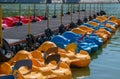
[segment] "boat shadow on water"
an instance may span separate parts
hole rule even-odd
[[[73,79],[81,79],[87,77],[91,76],[90,75],[90,68],[89,67],[77,68],[73,67],[74,68],[71,68],[72,73],[73,72],[72,78],[73,76]],[[102,47],[98,49],[100,50],[96,51],[98,52],[90,53],[91,59],[92,62],[93,59],[97,59],[99,54],[100,56],[102,53]]]
[[[107,40],[102,46],[102,48],[101,46],[97,52],[90,53],[91,58],[91,62],[92,61],[96,59],[98,59],[99,55],[101,55],[102,54],[104,49],[106,49],[108,44],[112,44],[113,41],[112,40],[118,39],[118,34],[119,36],[120,29],[118,30],[117,31],[117,32],[113,34],[113,37],[112,38]],[[90,67],[87,67],[83,68],[78,68],[80,69],[76,68],[73,68],[71,69],[73,73],[74,72],[72,76],[73,76],[73,79],[82,79],[86,78],[90,76],[90,71],[91,71]],[[117,37],[116,35],[117,33]]]
[[[100,48],[99,49],[97,52],[90,53],[91,58],[91,62],[93,59],[97,59],[99,54],[100,56],[102,53],[102,47]]]
[[[111,39],[108,39],[102,46],[102,48],[106,48],[108,44],[111,44]]]
[[[81,78],[86,77],[88,77],[90,74],[90,68],[89,67],[77,68],[73,67],[75,68],[71,68],[71,70],[73,73],[72,78],[73,76],[73,79]]]
[[[108,44],[112,44],[113,41],[119,38],[120,34],[120,28],[117,28],[116,32],[112,34],[112,37],[105,42],[102,47],[102,48],[106,48]]]

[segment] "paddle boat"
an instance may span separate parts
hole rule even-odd
[[[99,48],[100,47],[101,47],[103,43],[102,38],[98,37],[96,34],[92,33],[87,35],[89,36],[84,38],[88,38],[90,40],[94,40],[95,44],[97,44]],[[77,34],[85,34],[86,31],[82,31],[84,30],[77,28],[75,28],[71,30],[73,32]]]
[[[98,21],[95,21],[95,19],[91,21],[98,23],[103,22],[106,20],[107,20],[106,23],[107,24],[108,22],[111,26],[112,24],[112,27],[117,27],[119,22],[118,23],[119,19],[118,19],[114,16],[106,17],[108,16],[97,16],[96,20]],[[105,26],[106,26],[106,25],[105,24]]]
[[[90,51],[94,52],[98,49],[98,45],[93,42],[90,43],[90,41],[87,43],[86,41],[88,40],[84,41],[83,39],[84,35],[83,36],[79,34],[79,35],[76,34],[72,32],[68,31],[66,33],[65,31],[62,35],[61,37],[61,35],[57,35],[52,38],[51,41],[55,43],[58,47],[60,47],[64,49],[68,44],[72,43],[76,43],[78,47],[78,51],[77,52],[81,51],[79,50],[84,50],[88,52],[89,53],[90,53],[92,52]],[[81,37],[81,39],[78,43],[78,38],[79,40]],[[81,40],[82,40],[82,41],[81,42]],[[93,50],[93,49],[94,49],[95,50]],[[91,49],[92,49],[92,50],[91,50]]]
[[[88,53],[87,52],[82,50],[78,53],[75,52],[74,48],[76,48],[76,44],[68,44],[70,45],[66,47],[65,50],[60,48],[59,47],[59,51],[58,51],[61,56],[69,58],[71,63],[70,66],[73,67],[73,66],[76,67],[87,67],[90,63],[91,59]],[[72,47],[71,48],[71,46],[72,46]],[[73,48],[73,46],[74,46],[74,47]],[[73,50],[74,50],[74,51],[73,52]]]
[[[46,47],[50,47],[52,48],[50,48],[47,50],[51,49],[51,50],[53,53],[58,52],[59,53],[61,57],[61,61],[62,61],[70,65],[70,66],[81,67],[85,67],[89,65],[91,60],[90,56],[89,55],[86,51],[81,50],[80,52],[76,53],[75,49],[76,51],[76,46],[78,45],[74,44],[71,44],[67,45],[65,49],[60,48],[56,47],[52,47],[50,46],[53,45],[51,44],[56,45],[52,42],[45,42],[40,46],[44,47],[44,46]],[[42,51],[45,51],[47,49],[42,49]],[[59,49],[57,51],[54,49]]]
[[[111,29],[107,28],[107,25],[106,27],[98,25],[99,26],[96,26],[97,24],[93,22],[89,22],[89,25],[88,23],[82,24],[84,25],[79,26],[80,29],[90,32],[93,32],[94,30],[94,34],[98,35],[101,39],[102,37],[102,39],[104,42],[111,37],[112,34],[111,33],[115,31],[115,28],[111,26]],[[92,28],[93,29],[88,29],[88,28]],[[110,27],[109,25],[108,27]],[[86,29],[87,30],[85,30],[85,29]],[[103,32],[102,33],[102,31],[103,31]]]
[[[84,34],[86,32],[84,30],[77,28],[75,28],[71,30],[73,32],[77,34]]]
[[[69,67],[66,63],[62,62],[59,61],[60,62],[58,66],[58,62],[57,63],[53,61],[55,59],[51,60],[51,58],[56,58],[58,60],[60,57],[60,55],[56,54],[51,55],[47,56],[46,60],[42,60],[44,59],[42,57],[38,59],[36,56],[42,56],[40,52],[39,53],[39,54],[37,53],[37,55],[34,55],[36,54],[34,53],[39,51],[35,51],[31,53],[24,50],[22,50],[20,51],[9,61],[0,65],[0,70],[1,74],[5,74],[7,75],[12,74],[10,73],[14,71],[12,71],[16,65],[16,64],[20,64],[17,67],[22,63],[17,63],[17,62],[25,60],[27,60],[31,61],[32,66],[30,67],[32,67],[29,73],[25,73],[29,71],[26,67],[21,67],[20,69],[16,69],[18,70],[13,72],[16,74],[17,72],[18,77],[17,75],[17,79],[26,79],[30,78],[43,79],[62,79],[60,78],[70,79],[71,77],[71,72]],[[10,70],[6,70],[5,68],[2,67],[5,67],[9,69]],[[29,65],[30,65],[30,63],[26,63]]]
[[[8,29],[8,28],[16,26],[18,23],[22,23],[20,25],[29,23],[28,22],[28,17],[26,16],[12,16],[10,17],[6,17],[2,18],[2,25],[4,29]],[[44,17],[42,16],[36,16],[35,19],[36,21],[40,21],[44,19]],[[30,19],[31,23],[34,18],[34,16],[30,16]]]
[[[36,71],[40,71],[47,79],[51,78],[50,79],[52,78],[53,79],[62,79],[60,78],[70,79],[71,77],[71,71],[69,67],[69,65],[68,65],[64,62],[60,61],[61,58],[59,54],[56,53],[56,47],[54,52],[54,47],[53,49],[51,48],[50,48],[45,52],[47,55],[47,57],[44,61],[45,62],[44,65],[42,60],[42,63],[40,59],[39,61],[37,60],[33,60],[35,61],[31,60],[34,62],[34,68]],[[52,55],[49,55],[47,54],[51,54]],[[53,52],[55,54],[52,54]]]
[[[79,50],[81,51],[77,53],[76,52],[77,45],[73,43],[72,43],[68,45],[67,45],[65,49],[68,53],[69,51],[68,55],[70,55],[70,53],[75,55],[77,59],[78,57],[79,61],[80,62],[76,61],[72,61],[71,64],[71,66],[80,67],[85,67],[89,65],[91,60],[91,58],[89,54],[87,54],[89,53],[83,50]]]
[[[6,23],[2,23],[2,29],[6,29],[10,28]]]
[[[12,20],[14,19],[10,17],[9,17],[2,18],[3,22],[1,23],[8,25],[6,26],[11,27],[16,23]]]
[[[45,41],[47,42],[42,43],[38,49],[36,50],[43,52],[44,52],[51,48],[56,47],[58,46],[54,43],[50,41]],[[71,62],[70,62],[69,58],[67,58],[63,56],[62,55],[61,60],[65,62],[66,62],[69,66]],[[37,54],[36,52],[35,55],[36,57],[34,58],[39,58],[37,56],[39,56],[40,57],[38,52],[38,55]],[[34,56],[34,55],[33,54],[33,56]]]
[[[32,78],[41,79],[39,78],[45,79],[45,78],[40,72],[32,70],[32,61],[27,59],[23,60],[21,60],[16,62],[14,66],[12,66],[7,62],[2,63],[0,66],[1,70],[0,69],[1,73],[0,74],[4,75],[2,76],[0,76],[0,78],[5,79],[27,79]],[[12,75],[14,77],[11,77]],[[11,76],[9,76],[10,74]]]
[[[94,29],[97,29],[95,28],[96,26],[99,26],[99,28],[103,28],[106,29],[107,31],[109,31],[109,32],[114,32],[115,28],[116,25],[114,23],[110,22],[110,19],[113,17],[110,17],[108,18],[106,16],[98,16],[97,18],[82,25],[85,25]],[[91,27],[94,26],[94,27]],[[91,25],[92,25],[92,26]],[[106,27],[107,27],[107,28]],[[98,28],[97,28],[98,29]]]
[[[119,23],[119,19],[115,16],[110,16],[108,22],[112,22],[110,23],[115,25],[115,27],[118,27]]]
[[[94,31],[94,30],[93,31],[91,30],[91,32],[94,32],[95,37],[96,35],[99,36],[99,38],[102,38],[102,41],[104,42],[107,41],[107,39],[109,39],[111,37],[112,34],[104,29],[104,28],[100,28],[100,29]],[[85,33],[86,31],[89,31],[88,33],[90,33],[91,35],[90,30],[85,30]],[[85,27],[86,28],[86,26],[79,26],[82,27],[82,28]],[[104,31],[102,32],[102,31]],[[81,29],[81,28],[80,28]],[[93,33],[92,34],[93,34]]]
[[[85,35],[87,33],[82,34],[84,35],[79,34],[76,34],[72,32],[67,31],[69,32],[65,32],[61,35],[70,40],[70,43],[74,43],[78,41],[78,45],[80,45],[79,49],[80,48],[81,48],[82,45],[86,45],[91,48],[91,52],[96,52],[98,50],[98,46],[94,41],[94,39],[92,39],[92,40],[88,38],[90,37]],[[96,36],[96,38],[97,38],[97,37]],[[85,38],[87,39],[84,39]],[[96,39],[95,40],[96,42]]]
[[[87,23],[85,23],[80,26],[86,26],[93,29],[93,30],[97,30],[101,28],[104,28],[105,30],[110,32],[111,34],[112,32],[113,31],[109,28],[107,28],[107,27],[100,24],[99,25],[95,27]],[[87,30],[88,30],[88,29],[87,28]],[[89,31],[90,31],[90,30],[89,29]]]

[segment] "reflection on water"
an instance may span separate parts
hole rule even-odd
[[[110,40],[111,38],[107,40],[102,46],[102,48],[106,48],[109,43],[110,45],[111,41]]]
[[[120,28],[118,28],[115,34],[104,44],[102,48],[101,48],[95,53],[90,54],[91,58],[91,62],[88,68],[77,68],[73,69],[75,68],[72,69],[73,75],[73,79],[119,79],[120,75]]]
[[[90,68],[88,67],[84,67],[86,68],[74,68],[70,69],[73,71],[71,72],[75,74],[71,75],[73,76],[73,79],[74,79],[78,78],[76,79],[80,78],[84,78],[89,76],[90,74]]]
[[[99,56],[102,52],[102,48],[99,48],[99,50],[97,52],[93,53],[90,54],[91,58],[91,60],[96,59],[98,58],[98,54]]]

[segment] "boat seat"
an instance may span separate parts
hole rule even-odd
[[[13,74],[14,72],[14,70],[18,70],[19,68],[23,66],[27,66],[29,68],[27,69],[32,69],[32,61],[30,60],[19,60],[21,61],[17,61],[14,66],[12,72]]]
[[[3,75],[5,76],[0,76],[0,79],[15,79],[13,75]]]

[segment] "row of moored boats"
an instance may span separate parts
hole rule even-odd
[[[13,16],[9,17],[3,17],[2,20],[2,25],[3,29],[8,29],[15,26],[23,25],[28,24],[29,20],[29,18],[26,16]],[[30,21],[32,22],[36,22],[39,21],[44,20],[44,16],[37,16],[33,17],[35,16],[30,16]]]
[[[90,53],[95,53],[112,35],[116,30],[116,29],[120,24],[120,20],[113,16],[108,17],[104,15],[105,16],[99,16],[92,20],[77,27],[70,30],[71,31],[66,31],[60,35],[51,36],[53,37],[50,39],[52,40],[43,42],[36,50],[32,51],[21,50],[16,53],[16,55],[7,62],[2,63],[0,66],[0,75],[3,75],[2,78],[9,79],[14,79],[11,77],[14,77],[16,79],[71,79],[72,77],[72,73],[70,67],[84,67],[89,66],[89,65],[91,61]]]

